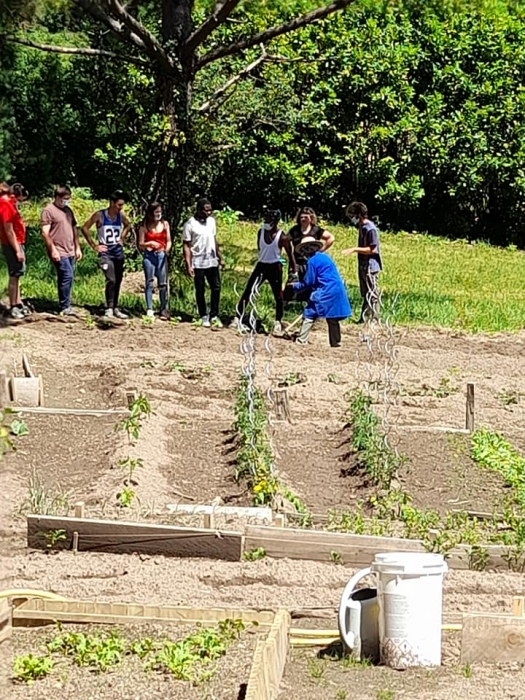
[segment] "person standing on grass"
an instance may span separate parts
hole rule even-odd
[[[268,281],[272,290],[275,302],[276,318],[273,329],[273,333],[281,333],[283,312],[282,265],[281,259],[283,247],[287,254],[289,262],[289,270],[291,274],[296,275],[296,265],[290,239],[278,226],[281,218],[281,212],[277,210],[268,210],[265,215],[263,227],[258,232],[258,261],[248,280],[246,287],[237,305],[237,316],[233,324],[242,327],[246,310],[254,285],[258,282]]]
[[[81,260],[82,256],[76,219],[70,207],[71,197],[71,189],[67,186],[62,186],[55,189],[53,202],[45,207],[41,214],[41,231],[51,260],[56,269],[58,290],[59,310],[60,315],[77,317],[78,315],[71,307],[71,296],[74,279],[75,262]]]
[[[138,247],[143,253],[143,268],[145,276],[145,293],[147,312],[147,317],[153,317],[153,287],[154,279],[157,279],[160,301],[160,320],[169,320],[167,296],[168,257],[172,244],[169,223],[163,218],[162,205],[156,201],[148,204],[143,222],[139,228],[138,235]]]
[[[382,262],[380,250],[379,233],[374,223],[368,219],[368,211],[366,205],[361,202],[353,202],[346,208],[346,214],[350,219],[351,223],[358,228],[358,246],[353,248],[343,250],[341,254],[346,255],[358,254],[358,274],[362,305],[360,317],[357,323],[362,323],[370,317],[376,321],[379,317],[379,295],[377,279],[379,273],[382,269]]]
[[[309,207],[302,207],[296,217],[296,223],[290,230],[288,234],[292,242],[299,280],[302,281],[306,272],[306,258],[299,252],[298,247],[305,237],[312,237],[321,242],[321,252],[328,250],[333,244],[335,239],[333,234],[319,226],[317,216],[314,210]],[[303,302],[308,300],[309,292],[305,291],[299,294],[295,293],[290,285],[287,285],[285,292],[285,300]]]
[[[298,247],[298,251],[307,261],[306,272],[303,280],[291,284],[294,290],[299,293],[306,291],[310,293],[308,302],[304,309],[302,326],[296,342],[300,344],[307,344],[310,332],[314,323],[317,318],[325,318],[328,326],[329,342],[331,347],[340,347],[341,341],[340,321],[351,315],[351,308],[344,283],[334,262],[326,253],[321,252],[322,242],[312,237],[305,237]]]
[[[221,286],[219,267],[224,268],[224,263],[216,237],[216,222],[212,215],[212,207],[209,199],[198,199],[195,215],[186,222],[183,229],[183,250],[187,273],[194,281],[196,300],[201,326],[208,327],[222,328],[222,324],[219,318],[219,309]],[[208,315],[205,294],[205,281],[207,281],[211,291],[210,310]]]
[[[99,256],[99,265],[103,272],[106,280],[105,291],[105,316],[111,318],[125,319],[129,317],[118,308],[118,303],[124,271],[124,252],[123,245],[127,234],[130,228],[130,224],[123,210],[125,202],[124,192],[117,190],[110,196],[108,209],[94,212],[82,227],[82,231],[86,240],[91,247]],[[90,230],[95,224],[97,232],[96,240],[91,237]]]
[[[10,186],[5,183],[0,183],[0,243],[7,266],[9,278],[8,290],[11,318],[20,319],[30,314],[30,310],[22,302],[20,291],[20,279],[25,273],[25,250],[26,228],[18,209],[18,204],[26,200],[30,193],[19,183]]]

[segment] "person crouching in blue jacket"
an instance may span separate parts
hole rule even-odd
[[[321,242],[312,237],[305,237],[298,247],[302,256],[307,257],[307,269],[303,281],[291,283],[295,292],[311,291],[309,300],[303,312],[303,320],[301,330],[295,342],[306,345],[312,327],[316,318],[325,318],[328,325],[330,347],[340,347],[341,341],[340,321],[352,315],[351,307],[343,281],[333,260],[325,252],[318,252],[322,246]]]

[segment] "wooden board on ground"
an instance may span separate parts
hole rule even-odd
[[[287,610],[281,609],[277,614],[266,639],[259,641],[255,650],[254,659],[247,686],[245,700],[275,700],[279,694],[279,690],[286,663],[289,645],[289,634],[291,619]]]
[[[42,380],[40,376],[38,377],[12,377],[10,381],[11,385],[11,397],[15,406],[32,407],[39,407],[42,390]]]
[[[464,614],[463,621],[461,655],[462,663],[470,663],[487,662],[491,663],[510,662],[523,662],[525,658],[525,618],[501,615],[476,615]]]
[[[3,599],[0,602],[0,643],[1,643],[10,637],[12,632],[12,627],[11,608],[7,600]]]
[[[257,610],[229,608],[194,608],[181,606],[159,605],[149,605],[130,603],[120,603],[74,600],[58,601],[32,598],[15,607],[13,611],[13,626],[30,626],[36,624],[51,624],[57,621],[68,623],[131,624],[146,622],[181,623],[199,623],[211,625],[227,619],[242,620],[245,624],[256,623],[262,627],[270,627],[275,620],[275,612],[271,610]]]
[[[142,553],[181,557],[201,557],[231,561],[239,561],[241,557],[243,537],[241,533],[230,531],[220,531],[115,521],[79,518],[32,515],[27,516],[28,533],[27,540],[29,547],[40,549],[50,549],[51,540],[56,538],[57,531],[61,531],[65,538],[55,543],[52,549],[72,549],[74,533],[78,534],[78,551],[94,551],[120,553]]]
[[[245,551],[263,548],[269,557],[311,560],[328,562],[339,556],[344,565],[355,567],[370,564],[377,552],[426,552],[423,541],[391,537],[385,537],[336,533],[319,530],[307,530],[258,526],[247,526],[245,534]],[[450,568],[465,570],[477,568],[476,554],[469,546],[461,545],[451,550],[445,557]],[[487,553],[483,557],[483,569],[509,570],[508,547],[492,545],[481,548]]]

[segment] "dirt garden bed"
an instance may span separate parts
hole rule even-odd
[[[63,625],[41,629],[15,629],[11,641],[15,672],[24,677],[11,679],[9,695],[12,699],[46,700],[51,694],[59,692],[62,697],[83,697],[101,700],[112,700],[117,697],[126,700],[145,699],[162,697],[171,700],[200,700],[204,697],[213,697],[219,700],[235,700],[241,696],[242,688],[247,684],[257,640],[262,633],[252,626],[239,627],[234,623],[223,623],[223,628],[209,628],[201,625],[165,626],[153,624],[133,625]],[[28,658],[29,654],[49,661],[52,665],[45,666]],[[40,678],[34,677],[42,667],[50,673]],[[28,685],[24,678],[34,682]]]

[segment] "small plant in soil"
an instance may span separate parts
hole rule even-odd
[[[331,373],[327,375],[327,381],[330,383],[337,384],[341,384],[342,382],[341,378],[336,374]]]
[[[341,689],[337,691],[335,696],[336,700],[347,700],[348,696],[348,695],[347,691]]]
[[[393,690],[391,689],[380,689],[382,690],[378,690],[376,696],[377,700],[395,700],[395,694]]]
[[[27,499],[20,507],[20,513],[26,513],[46,515],[67,515],[70,509],[69,500],[69,494],[60,490],[54,492],[44,485],[34,469],[30,474],[28,486],[29,494]]]
[[[266,557],[266,550],[261,547],[259,548],[255,548],[251,550],[243,552],[243,558],[248,561],[256,561]]]
[[[142,368],[153,368],[157,367],[157,362],[153,360],[143,360],[140,364],[141,369]]]
[[[342,556],[339,552],[332,550],[330,552],[330,561],[335,564],[338,565],[342,565],[344,564]]]
[[[463,667],[462,670],[462,674],[465,678],[470,679],[472,676],[472,667],[470,663],[466,663]]]
[[[358,659],[352,654],[344,654],[341,661],[343,668],[347,669],[364,668],[368,668],[373,664],[369,658],[365,657]]]
[[[122,491],[117,494],[117,504],[122,508],[127,508],[131,507],[133,501],[134,501],[136,494],[134,490],[130,487],[126,486]]]
[[[39,533],[46,541],[46,550],[50,553],[56,550],[57,545],[67,539],[66,532],[64,529],[55,529]]]
[[[287,373],[282,379],[278,380],[278,387],[290,387],[298,384],[302,384],[307,382],[307,375],[300,373]]]
[[[140,458],[133,458],[129,456],[118,461],[119,468],[123,470],[127,475],[125,480],[125,484],[137,485],[138,483],[133,477],[136,470],[144,466],[143,460]]]
[[[10,430],[12,435],[16,437],[20,437],[29,434],[29,430],[27,425],[25,421],[16,419],[11,422]]]
[[[503,390],[497,394],[496,393],[496,398],[506,407],[517,405],[520,403],[521,394],[514,390]]]
[[[95,321],[91,315],[87,315],[84,320],[84,324],[87,329],[92,330],[96,327],[96,325]]]
[[[312,678],[319,680],[324,675],[325,669],[324,665],[320,661],[315,658],[310,658],[308,661],[308,670]]]
[[[130,404],[130,415],[115,426],[115,430],[124,430],[127,434],[129,443],[133,444],[134,441],[138,440],[143,421],[152,414],[151,404],[145,395],[141,394]]]
[[[14,661],[13,671],[15,679],[26,683],[30,685],[36,681],[50,674],[54,665],[53,660],[47,656],[38,656],[31,654],[16,657]]]

